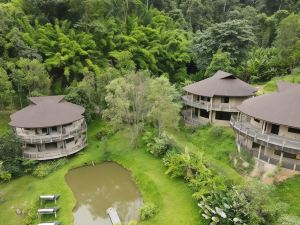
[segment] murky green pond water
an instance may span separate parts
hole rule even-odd
[[[110,220],[106,213],[107,208],[112,207],[116,208],[122,222],[128,223],[131,220],[138,218],[138,210],[142,205],[142,198],[131,177],[131,173],[116,163],[106,162],[99,165],[82,167],[70,171],[66,176],[66,180],[75,195],[77,201],[77,205],[73,212],[74,220],[74,225],[111,225]]]

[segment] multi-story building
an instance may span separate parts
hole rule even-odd
[[[45,160],[59,158],[73,154],[83,149],[87,144],[87,126],[83,114],[85,110],[83,107],[68,102],[64,100],[64,96],[47,96],[45,97],[33,97],[29,98],[31,104],[11,115],[11,120],[10,124],[13,128],[14,132],[21,141],[23,145],[23,156],[28,159]]]
[[[197,125],[201,125],[209,123],[215,123],[219,125],[230,126],[229,122],[232,114],[237,114],[238,111],[236,106],[241,104],[246,99],[255,95],[256,89],[251,86],[230,73],[219,71],[211,77],[184,87],[186,94],[182,98],[185,106],[182,112],[185,121],[190,124]]]
[[[281,81],[282,82],[278,82],[278,92],[267,94],[246,100],[239,106],[237,107],[239,111],[238,115],[231,120],[231,125],[234,129],[237,135],[237,146],[249,150],[257,159],[268,164],[279,165],[285,168],[300,171],[300,85],[286,83]]]

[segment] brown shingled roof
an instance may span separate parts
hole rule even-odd
[[[217,96],[236,96],[234,97],[250,96],[254,95],[257,90],[245,82],[239,79],[233,75],[229,73],[222,71],[218,71],[216,74],[211,77],[184,87],[184,90],[190,93],[197,95],[210,97]]]
[[[291,127],[300,128],[300,85],[293,84],[289,90],[286,86],[280,86],[283,83],[279,83],[279,89],[282,91],[266,94],[256,97],[245,100],[241,105],[237,107],[240,111],[250,116],[266,121],[276,124],[289,126]]]
[[[84,108],[78,105],[68,102],[64,100],[64,96],[47,96],[43,97],[32,97],[28,99],[33,103],[28,106],[18,111],[11,115],[11,121],[9,124],[14,127],[29,128],[39,128],[56,126],[70,123],[83,118]]]

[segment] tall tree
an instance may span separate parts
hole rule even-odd
[[[173,128],[178,126],[179,116],[181,106],[179,103],[179,94],[175,88],[175,87],[170,84],[168,79],[162,76],[162,77],[151,79],[149,87],[149,92],[147,96],[147,100],[149,101],[150,108],[148,113],[148,117],[151,122],[157,127],[160,135],[162,135],[164,130],[168,128]]]
[[[230,57],[230,54],[226,52],[223,52],[219,50],[218,52],[214,54],[212,60],[210,64],[206,69],[205,73],[205,77],[209,77],[219,70],[222,70],[228,72],[234,72],[234,68],[230,65],[232,65],[232,61]]]
[[[278,34],[275,41],[275,46],[278,50],[280,59],[287,64],[290,70],[290,71],[295,67],[300,64],[300,14],[292,14],[287,17],[283,19],[278,28],[277,32]]]
[[[11,68],[12,71],[11,76],[14,85],[19,96],[20,103],[21,108],[23,104],[23,99],[28,96],[36,96],[49,94],[51,82],[49,75],[42,63],[35,59],[33,60],[22,58],[16,62],[15,67]]]
[[[0,104],[0,111],[2,108],[2,110],[9,105],[12,104],[12,99],[14,91],[13,90],[11,81],[8,78],[8,76],[6,72],[3,68],[0,67]]]
[[[238,65],[246,56],[248,51],[255,42],[255,37],[249,24],[244,20],[232,20],[226,22],[213,25],[203,32],[199,32],[195,35],[193,47],[192,48],[196,62],[198,67],[201,71],[205,71],[205,69],[209,64],[213,56],[219,49],[225,52],[229,53],[235,65]]]

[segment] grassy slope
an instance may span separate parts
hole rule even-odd
[[[229,153],[236,152],[236,147],[234,139],[234,135],[232,130],[228,128],[223,128],[224,132],[222,136],[218,138],[213,137],[210,133],[212,126],[201,127],[196,133],[192,134],[188,132],[179,132],[174,131],[170,132],[173,138],[176,140],[177,144],[183,148],[187,148],[192,151],[197,152],[202,152],[210,165],[218,174],[223,175],[231,179],[237,183],[242,182],[242,176],[236,171],[231,167],[231,163],[229,159]]]
[[[257,85],[261,88],[259,89],[261,89],[258,94],[270,93],[271,92],[277,91],[277,86],[276,82],[279,80],[281,80],[292,83],[300,83],[300,72],[295,72],[293,74],[281,77],[276,77],[269,81],[264,84]]]
[[[160,159],[156,159],[141,149],[135,150],[131,148],[129,143],[128,132],[123,132],[119,133],[105,143],[98,142],[94,137],[98,127],[102,125],[98,122],[96,122],[89,127],[89,147],[79,155],[74,157],[62,168],[43,179],[39,179],[29,176],[25,176],[10,183],[0,185],[0,217],[2,221],[6,221],[5,225],[10,225],[21,224],[22,218],[15,213],[15,208],[22,208],[27,204],[36,201],[39,195],[44,193],[61,193],[62,195],[57,204],[61,206],[61,210],[57,219],[67,225],[72,224],[72,210],[75,205],[75,199],[70,189],[65,182],[64,177],[68,170],[84,164],[91,164],[91,161],[99,162],[103,160],[103,149],[108,149],[110,153],[110,158],[118,162],[132,171],[135,178],[145,200],[146,201],[155,202],[160,207],[160,213],[153,219],[142,224],[148,225],[152,224],[163,225],[169,224],[176,225],[191,225],[204,224],[200,217],[197,206],[193,201],[191,197],[191,192],[187,186],[180,180],[173,180],[164,174],[165,169]]]

